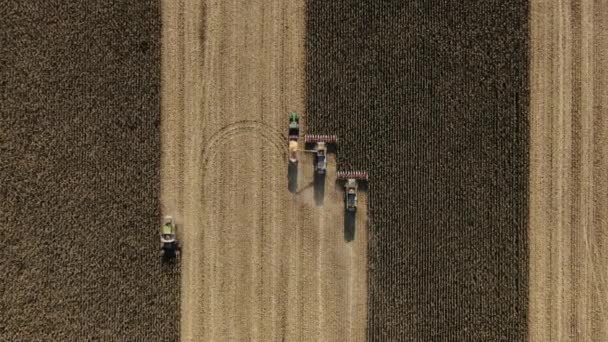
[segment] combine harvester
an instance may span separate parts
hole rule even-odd
[[[329,144],[337,144],[337,135],[305,135],[305,144],[314,144],[314,150],[304,150],[307,152],[315,153],[315,157],[314,168],[315,173],[319,175],[323,175],[326,173],[327,163],[327,148]]]
[[[355,213],[357,209],[357,196],[358,186],[360,182],[368,182],[368,173],[360,171],[341,171],[337,173],[337,181],[345,181],[344,186],[344,191],[345,211],[348,213]]]
[[[165,216],[163,226],[162,224],[160,235],[160,255],[163,261],[176,258],[179,254],[181,248],[179,242],[176,237],[176,227],[171,216]]]
[[[305,145],[314,145],[313,149],[304,149],[303,152],[315,153],[315,160],[314,169],[316,174],[325,174],[327,162],[327,145],[337,143],[337,137],[334,135],[305,135]],[[293,164],[298,164],[298,151],[299,129],[299,118],[296,112],[291,112],[289,118],[288,142],[289,144],[289,162]]]

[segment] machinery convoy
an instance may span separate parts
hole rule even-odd
[[[327,148],[329,144],[337,144],[338,139],[336,135],[320,135],[308,134],[304,136],[304,143],[307,145],[313,145],[313,149],[304,149],[303,152],[307,152],[314,153],[315,157],[314,166],[314,172],[319,175],[325,175],[327,167]],[[368,173],[361,171],[341,171],[337,173],[337,181],[345,181],[344,188],[344,193],[345,211],[353,213],[356,212],[357,204],[357,194],[359,182],[368,182]],[[292,111],[290,118],[288,138],[289,144],[289,161],[293,163],[297,162],[297,157],[299,134],[299,119],[296,113]]]
[[[336,144],[338,140],[336,135],[318,135],[308,134],[304,136],[304,142],[310,149],[303,149],[302,152],[314,153],[315,157],[314,166],[314,173],[321,176],[325,176],[327,167],[327,155],[328,145]],[[357,192],[359,187],[359,183],[368,181],[368,176],[367,172],[357,171],[339,171],[337,174],[337,181],[344,182],[344,201],[346,214],[354,214],[357,209]],[[160,254],[163,261],[168,261],[177,258],[180,253],[181,247],[176,235],[176,228],[172,216],[165,216],[160,233]],[[299,130],[299,118],[296,112],[290,112],[289,117],[288,144],[289,151],[288,156],[290,164],[298,164],[298,142],[300,137]]]

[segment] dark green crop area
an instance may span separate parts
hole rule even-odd
[[[309,133],[334,133],[339,136],[338,163],[341,169],[366,170],[370,173],[368,338],[372,341],[524,341],[527,335],[528,244],[527,239],[528,207],[528,0],[502,1],[330,1],[308,0],[307,67]]]
[[[0,341],[177,341],[179,325],[179,279],[173,267],[161,268],[158,255],[160,136],[159,130],[160,46],[160,1],[54,1],[4,1],[0,7],[0,251]]]

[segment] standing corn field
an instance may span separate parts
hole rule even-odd
[[[510,341],[522,340],[526,333],[527,305],[527,179],[528,166],[527,76],[527,0],[501,4],[485,1],[467,3],[443,1],[350,1],[336,2],[308,1],[308,123],[313,131],[335,132],[340,138],[338,162],[340,170],[363,169],[370,172],[370,210],[368,339],[372,341],[397,339],[419,341],[441,340]]]

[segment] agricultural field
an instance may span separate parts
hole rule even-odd
[[[326,181],[314,181],[312,155],[300,151],[300,162],[289,169],[287,154],[288,112],[300,112],[301,133],[309,133],[305,112],[306,80],[305,67],[305,1],[173,1],[163,1],[163,67],[161,204],[163,213],[174,215],[183,241],[181,327],[180,334],[182,341],[320,341],[365,341],[367,288],[366,274],[367,260],[366,198],[362,194],[356,219],[354,236],[345,237],[344,209],[341,190],[335,183],[336,173],[335,155],[329,154]]]
[[[401,340],[422,341],[520,341],[525,338],[527,326],[528,246],[527,240],[528,206],[528,1],[493,2],[407,1],[308,1],[307,45],[308,122],[311,130],[334,132],[341,138],[337,159],[338,167],[369,170],[371,179],[369,194],[368,303],[367,338],[371,341]]]
[[[154,1],[109,2],[105,1],[4,1],[0,7],[0,193],[0,272],[0,341],[176,341],[179,327],[179,274],[171,267],[161,268],[158,256],[160,116],[160,27],[159,4]]]
[[[605,174],[608,162],[606,104],[608,6],[592,0],[422,1],[221,0],[69,1],[7,1],[0,6],[0,273],[0,341],[533,341],[608,340],[606,318],[608,189]],[[183,248],[179,263],[160,263],[158,229],[162,215],[173,215]],[[344,212],[343,187],[336,179],[337,171],[369,171],[370,183],[359,191],[358,211],[348,219]],[[338,144],[329,151],[326,177],[313,175],[314,154],[304,150],[303,134],[337,134]],[[299,163],[288,164],[288,112],[300,113]]]

